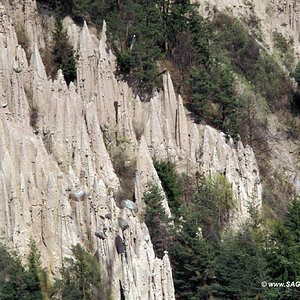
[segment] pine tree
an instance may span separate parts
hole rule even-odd
[[[209,236],[211,240],[214,240],[215,242],[219,241],[221,232],[225,224],[229,221],[230,211],[234,208],[235,204],[235,200],[233,194],[232,187],[224,175],[217,173],[212,176],[200,178],[197,185],[197,189],[192,199],[194,210],[199,211],[199,215],[198,216],[204,236]]]
[[[54,288],[55,294],[65,300],[78,300],[87,299],[91,300],[102,299],[109,299],[108,286],[105,285],[100,263],[98,259],[87,252],[78,244],[72,247],[73,258],[66,258],[61,273],[62,279],[57,279]]]
[[[28,257],[28,263],[24,266],[22,265],[21,260],[17,252],[8,250],[8,248],[1,244],[0,247],[0,299],[5,300],[20,300],[18,299],[27,300],[44,300],[48,299],[51,291],[51,286],[47,275],[47,271],[41,267],[40,254],[36,247],[36,243],[31,239],[29,243],[30,251]]]
[[[149,189],[145,192],[143,196],[143,200],[146,205],[144,216],[145,223],[148,227],[150,236],[152,241],[154,250],[157,257],[162,258],[165,250],[168,250],[170,243],[170,227],[169,223],[170,221],[162,204],[163,199],[163,195],[161,189],[157,184],[153,182],[149,182]]]
[[[70,6],[69,4],[73,17],[77,20],[85,20],[91,22],[94,26],[98,27],[102,27],[101,26],[108,13],[118,8],[118,3],[121,1],[111,0],[72,0]]]
[[[239,131],[240,123],[242,119],[241,114],[242,103],[237,97],[234,88],[234,77],[231,68],[214,64],[213,65],[196,67],[191,68],[189,84],[192,94],[190,107],[198,116],[205,119],[205,120],[225,133],[229,134],[236,138]]]
[[[245,228],[235,235],[231,233],[226,236],[220,244],[219,253],[214,263],[214,270],[217,282],[212,288],[214,296],[218,299],[253,299],[255,298],[264,299],[265,292],[261,285],[261,281],[268,281],[267,272],[267,265],[263,248],[260,247],[256,242],[250,228]]]
[[[119,71],[128,79],[137,86],[144,92],[152,92],[153,87],[159,86],[160,80],[157,68],[157,62],[164,58],[163,49],[166,35],[165,32],[163,7],[166,1],[158,0],[155,1],[143,0],[141,1],[133,1],[121,2],[117,10],[110,10],[107,16],[108,33],[109,39],[117,55],[117,60]]]
[[[41,255],[37,248],[35,241],[31,238],[28,245],[29,245],[30,251],[28,257],[27,269],[25,281],[27,285],[28,295],[25,299],[28,300],[41,299],[45,300],[49,299],[49,296],[51,291],[51,287],[47,273],[46,269],[42,268],[40,259]]]
[[[26,285],[23,280],[25,276],[25,270],[21,263],[20,257],[15,252],[11,251],[4,245],[0,242],[0,299],[7,300],[13,300],[22,299],[23,296],[26,295]]]
[[[211,296],[210,286],[213,277],[212,268],[212,264],[214,256],[214,248],[210,240],[202,236],[200,211],[191,212],[190,207],[184,206],[179,209],[181,217],[176,224],[174,236],[174,241],[170,250],[171,261],[174,269],[174,281],[177,299],[195,300],[198,299],[207,299]]]
[[[268,260],[269,261],[270,275],[274,282],[288,282],[286,281],[295,282],[300,281],[300,238],[300,196],[295,196],[292,202],[289,206],[284,222],[280,222],[277,224],[272,237],[272,243],[269,249]],[[300,294],[299,287],[292,286],[290,289],[278,289],[273,291],[279,299],[299,299]]]

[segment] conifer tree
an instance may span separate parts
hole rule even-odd
[[[242,103],[237,97],[234,88],[234,77],[231,68],[214,64],[210,66],[200,66],[191,68],[189,84],[191,88],[191,108],[199,117],[203,118],[208,122],[219,129],[235,138],[236,138],[239,131],[240,123],[242,119],[241,114]]]
[[[174,281],[176,293],[178,299],[194,300],[199,299],[207,299],[211,295],[210,286],[213,277],[212,266],[214,255],[214,249],[213,245],[208,238],[203,237],[201,219],[199,211],[191,212],[188,206],[184,206],[179,209],[180,215],[180,219],[176,223],[174,237],[174,241],[170,250],[171,260],[174,270]]]
[[[105,285],[104,277],[102,273],[100,263],[98,259],[87,252],[78,244],[72,247],[72,251],[73,257],[69,258],[66,258],[61,272],[62,277],[61,279],[57,279],[54,287],[55,293],[58,297],[62,297],[63,300],[81,300],[86,299],[90,300],[105,299],[105,300],[110,299],[109,297],[108,286]]]
[[[197,189],[192,199],[192,203],[195,210],[199,212],[198,216],[204,236],[209,236],[212,241],[218,242],[220,239],[220,234],[225,225],[229,220],[230,215],[230,211],[235,207],[235,201],[231,185],[223,174],[217,173],[211,176],[200,178],[197,185]]]
[[[46,269],[42,268],[40,259],[41,257],[40,253],[37,248],[35,241],[31,238],[28,245],[29,245],[30,251],[28,257],[26,277],[25,281],[26,281],[28,293],[26,300],[42,299],[45,300],[49,299],[49,296],[51,291],[51,287],[47,273]]]
[[[236,234],[230,233],[226,236],[220,244],[219,252],[214,263],[214,272],[217,283],[212,286],[213,295],[218,299],[254,299],[256,298],[263,299],[266,292],[261,286],[261,282],[270,280],[267,276],[267,262],[266,262],[264,249],[259,246],[256,242],[251,230],[248,226]]]
[[[13,300],[22,299],[23,296],[26,295],[26,285],[23,281],[25,274],[25,270],[21,263],[20,257],[16,253],[9,250],[4,244],[0,243],[0,299],[7,300]]]
[[[292,202],[289,206],[284,222],[278,222],[273,235],[272,236],[272,243],[269,249],[268,258],[271,278],[275,282],[300,282],[300,263],[299,265],[300,257],[300,196],[295,196]],[[300,296],[300,289],[294,285],[289,288],[282,288],[271,291],[273,297],[278,297],[278,299],[298,299]]]
[[[5,300],[46,300],[50,298],[51,286],[46,270],[41,267],[40,254],[36,247],[36,243],[31,239],[29,243],[30,251],[28,257],[28,262],[24,267],[19,256],[16,251],[11,251],[1,243],[0,248],[0,299]]]
[[[145,202],[146,206],[144,214],[145,222],[149,230],[149,234],[150,234],[153,245],[154,250],[157,257],[162,258],[165,250],[168,250],[170,243],[170,234],[169,221],[170,221],[162,204],[163,199],[163,195],[161,189],[157,184],[153,182],[149,182],[149,189],[144,193],[143,198],[144,203]]]

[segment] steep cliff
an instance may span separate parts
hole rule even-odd
[[[212,0],[198,1],[196,0],[192,2],[199,4],[199,11],[205,18],[212,19],[218,13],[224,13],[239,19],[245,24],[252,35],[263,49],[275,57],[278,56],[276,45],[276,34],[280,34],[289,42],[298,60],[300,52],[299,34],[300,30],[300,22],[299,18],[300,4],[298,0],[263,0],[265,1],[252,0],[238,1],[226,0],[218,1]],[[265,138],[267,145],[270,150],[265,156],[266,149],[260,149],[258,146],[255,150],[258,155],[258,159],[262,167],[268,166],[264,176],[270,189],[276,189],[281,196],[286,198],[291,192],[279,192],[279,190],[285,190],[290,183],[299,194],[300,188],[300,149],[299,140],[292,140],[287,129],[288,123],[291,118],[290,109],[285,103],[285,107],[280,111],[269,112],[267,117],[268,127]]]
[[[250,146],[243,146],[241,142],[236,143],[210,126],[194,124],[182,103],[181,97],[175,93],[169,73],[163,73],[163,89],[156,92],[149,102],[142,102],[124,82],[115,76],[116,65],[115,58],[106,43],[106,29],[104,23],[100,41],[90,32],[86,24],[81,29],[68,18],[64,21],[76,53],[77,65],[77,83],[68,87],[60,71],[55,81],[48,79],[39,51],[45,44],[46,36],[34,1],[21,1],[24,8],[23,16],[19,20],[26,20],[32,55],[29,63],[24,50],[18,45],[16,26],[11,17],[22,14],[19,1],[15,1],[16,10],[6,2],[0,6],[0,196],[0,224],[11,247],[17,247],[24,256],[28,251],[26,243],[31,235],[37,241],[45,264],[53,273],[57,273],[63,257],[70,255],[71,245],[80,242],[90,251],[98,255],[108,278],[110,278],[114,299],[119,299],[121,286],[126,299],[174,299],[174,289],[168,253],[161,260],[155,256],[148,230],[142,219],[144,205],[142,199],[149,180],[159,180],[152,161],[152,156],[163,159],[170,158],[175,164],[178,172],[195,176],[196,172],[207,175],[217,172],[224,173],[231,183],[238,203],[231,217],[231,224],[236,227],[248,216],[247,207],[254,200],[260,207],[262,190],[260,176],[254,153]],[[111,136],[126,140],[127,150],[131,158],[136,161],[136,173],[134,181],[136,203],[139,208],[138,212],[118,203],[115,198],[121,182],[115,171],[109,147]],[[115,243],[116,239],[124,242],[124,251],[120,251]],[[166,199],[163,204],[170,215]],[[34,13],[38,17],[33,21]]]

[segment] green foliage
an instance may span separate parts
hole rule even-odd
[[[102,25],[102,23],[108,12],[117,8],[116,0],[72,0],[72,3],[71,8],[72,14],[75,19],[84,19],[90,22],[94,25],[98,26]]]
[[[299,86],[300,84],[300,62],[298,62],[295,70],[293,74],[292,74],[296,81]]]
[[[262,96],[266,98],[269,104],[274,107],[275,103],[285,94],[289,92],[287,90],[289,85],[286,80],[286,77],[284,73],[280,68],[278,64],[273,57],[264,53],[261,53],[257,61],[256,66],[256,74],[254,78],[252,78],[253,82],[258,90],[259,90]],[[287,88],[284,84],[288,84]]]
[[[131,54],[127,51],[122,54],[119,52],[116,53],[118,67],[120,72],[123,74],[129,74],[131,69],[132,69]]]
[[[201,228],[201,212],[196,210],[192,212],[191,211],[188,206],[183,206],[180,210],[180,219],[176,222],[176,226],[174,236],[174,241],[170,250],[171,260],[174,269],[173,273],[176,293],[178,299],[194,300],[199,299],[207,299],[209,294],[209,290],[208,286],[212,280],[213,276],[212,267],[213,260],[215,255],[213,246],[209,239],[202,237]]]
[[[0,243],[0,299],[7,300],[20,300],[18,299],[26,300],[49,299],[51,289],[46,270],[41,267],[40,254],[36,247],[36,243],[31,239],[29,244],[30,250],[28,257],[28,262],[25,268],[22,264],[20,258],[16,251],[11,251],[4,245]]]
[[[104,129],[104,140],[112,162],[115,172],[118,176],[120,180],[121,187],[116,196],[116,199],[119,204],[122,200],[129,199],[135,201],[134,196],[134,180],[136,172],[136,158],[132,157],[132,153],[130,148],[131,144],[131,140],[122,136],[118,136],[115,128],[109,127]]]
[[[281,104],[281,100],[286,96],[290,97],[292,89],[289,81],[284,72],[274,57],[267,54],[265,50],[261,49],[253,36],[247,30],[240,21],[231,18],[231,17],[221,14],[215,18],[213,23],[216,34],[212,38],[212,51],[217,60],[225,64],[230,64],[233,68],[235,72],[243,76],[254,87],[256,92],[264,97],[268,102],[270,109],[277,109]],[[290,63],[288,56],[284,58],[285,63]]]
[[[231,185],[227,180],[225,176],[220,174],[216,174],[207,178],[203,177],[199,180],[196,192],[191,200],[188,207],[186,204],[178,209],[179,216],[175,221],[175,227],[173,243],[170,251],[172,264],[174,267],[174,281],[178,299],[207,299],[212,296],[212,285],[215,281],[214,270],[214,259],[218,253],[216,251],[220,242],[221,231],[225,223],[229,218],[229,213],[235,204]]]
[[[242,118],[242,103],[237,96],[235,89],[235,76],[229,60],[224,60],[223,49],[219,50],[225,47],[223,40],[229,39],[230,49],[235,52],[243,50],[248,43],[246,32],[240,23],[236,21],[233,25],[232,31],[225,36],[220,37],[214,33],[212,24],[205,20],[190,6],[184,19],[187,25],[182,27],[187,31],[185,45],[191,54],[186,54],[180,50],[178,54],[182,59],[175,57],[174,61],[178,66],[181,73],[186,74],[186,69],[190,71],[188,75],[183,75],[188,78],[187,82],[190,89],[190,97],[189,106],[199,119],[204,118],[206,122],[231,135],[237,139]],[[221,47],[218,50],[216,44]],[[228,56],[227,51],[224,56]]]
[[[178,34],[181,32],[187,31],[188,30],[188,26],[189,14],[191,11],[192,5],[191,7],[190,1],[172,1],[171,3],[167,3],[166,2],[164,11],[165,15],[164,19],[166,20],[167,26],[167,35],[169,42],[173,43],[177,41]]]
[[[288,130],[291,136],[295,139],[299,139],[300,137],[300,124],[299,119],[298,119],[295,117],[293,115],[289,121],[289,125]]]
[[[272,236],[271,245],[269,249],[268,258],[271,278],[276,282],[300,281],[300,267],[299,263],[300,259],[299,243],[300,239],[300,200],[299,196],[295,196],[292,202],[289,206],[284,222],[278,222]],[[289,288],[291,289],[278,289],[273,292],[277,295],[272,295],[278,299],[297,299],[300,295],[299,289]]]
[[[158,160],[154,158],[153,163],[154,161],[154,166],[162,183],[163,188],[166,194],[168,201],[168,203],[172,213],[176,215],[177,211],[180,206],[181,188],[181,184],[177,177],[175,173],[174,167],[171,161],[170,160],[164,161],[158,161]]]
[[[162,204],[163,199],[163,195],[161,190],[159,186],[153,182],[149,182],[149,187],[148,191],[144,193],[143,198],[144,203],[145,202],[146,206],[144,214],[144,219],[149,231],[153,245],[155,253],[157,257],[162,258],[164,254],[164,251],[168,249],[170,243],[170,239],[169,224],[170,221],[168,217]]]
[[[199,179],[198,183],[197,190],[192,200],[195,210],[201,212],[199,215],[199,222],[201,223],[201,227],[203,231],[203,236],[210,236],[214,240],[219,240],[220,233],[224,226],[229,220],[231,210],[235,207],[236,203],[233,195],[232,186],[224,175],[217,173],[210,177],[203,177]]]
[[[259,47],[255,40],[248,32],[241,22],[229,16],[222,14],[218,14],[213,22],[214,34],[212,37],[212,42],[211,51],[218,61],[228,64],[229,62],[234,67],[236,72],[245,76],[248,80],[255,75],[255,71],[254,67],[259,55]]]
[[[291,71],[295,68],[295,64],[296,58],[294,54],[294,51],[291,45],[293,41],[288,41],[282,34],[278,32],[274,32],[273,36],[274,46],[276,48],[283,63],[289,71]]]
[[[274,33],[274,44],[278,53],[274,56],[268,55],[257,43],[254,35],[238,20],[224,14],[216,13],[213,21],[205,20],[199,13],[196,5],[189,3],[192,1],[144,0],[139,1],[131,0],[122,1],[108,0],[80,0],[66,1],[58,1],[65,14],[70,13],[77,21],[85,19],[94,25],[100,27],[105,18],[107,25],[108,39],[116,55],[118,68],[122,78],[135,87],[136,92],[145,92],[148,96],[154,88],[160,86],[161,82],[158,69],[158,64],[165,64],[172,71],[176,90],[181,93],[198,120],[203,119],[211,125],[238,139],[246,108],[243,102],[238,96],[236,91],[237,75],[249,82],[258,99],[266,98],[270,108],[274,110],[283,107],[283,100],[288,102],[291,98],[292,87],[276,60],[279,54],[284,65],[289,69],[294,67],[294,59],[289,42],[279,33]],[[72,51],[67,45],[66,35],[62,31],[60,13],[56,13],[56,27],[55,40],[56,46],[54,55],[57,68],[62,68],[68,83],[76,78],[76,69]]]
[[[241,113],[242,104],[236,94],[234,87],[234,75],[231,69],[228,66],[214,65],[209,67],[191,68],[190,79],[189,84],[191,88],[192,95],[191,100],[191,109],[198,115],[205,118],[209,123],[228,134],[230,134],[234,137],[237,137],[241,123],[242,118]]]
[[[49,282],[49,278],[48,278],[46,269],[42,268],[40,259],[41,255],[37,248],[36,243],[33,239],[30,239],[29,244],[30,251],[28,256],[28,260],[27,267],[28,268],[26,280],[29,289],[30,297],[27,299],[44,299],[42,300],[48,299],[51,291],[51,286]]]
[[[214,296],[218,299],[252,299],[256,298],[263,299],[264,290],[261,286],[261,281],[268,281],[268,278],[266,274],[267,266],[263,248],[257,244],[250,228],[246,228],[236,234],[237,235],[230,234],[224,238],[219,247],[219,254],[214,263],[214,270],[217,282],[212,288]]]
[[[193,56],[193,65],[205,65],[210,64],[212,55],[210,47],[210,41],[213,35],[213,29],[210,23],[205,20],[197,13],[193,9],[190,12],[190,17],[188,22],[189,28],[190,33],[191,31],[191,40],[193,48],[192,52]]]
[[[216,17],[214,21],[214,26],[216,34],[215,33],[214,40],[217,45],[225,47],[228,52],[228,54],[232,59],[234,54],[241,56],[249,45],[251,37],[249,36],[248,32],[242,23],[238,20],[230,17],[226,15],[221,14]]]
[[[77,77],[76,67],[76,63],[74,57],[73,49],[68,40],[67,33],[63,30],[61,5],[57,4],[55,12],[55,30],[53,33],[54,46],[53,57],[56,68],[56,70],[61,69],[64,75],[64,77],[68,85],[72,81],[74,81]]]
[[[61,271],[61,279],[56,280],[55,287],[56,295],[60,296],[64,299],[68,300],[95,299],[109,299],[107,288],[104,283],[101,266],[98,259],[84,250],[79,244],[72,246],[72,253],[73,257],[65,259],[65,263]]]
[[[281,52],[283,53],[288,51],[289,47],[289,44],[285,37],[280,33],[276,32],[274,32],[273,35],[274,46]]]
[[[26,285],[22,283],[26,273],[24,268],[21,263],[20,259],[16,253],[9,250],[1,242],[0,247],[0,298],[4,300],[14,300],[20,299],[24,296],[28,294],[26,290]]]
[[[52,287],[49,281],[49,277],[46,269],[42,268],[40,259],[41,255],[37,248],[35,241],[31,239],[28,245],[30,249],[27,259],[27,263],[23,265],[17,252],[9,250],[4,244],[0,243],[0,300],[31,300],[64,299],[68,300],[97,299],[110,299],[107,282],[103,278],[100,264],[97,258],[88,253],[78,244],[72,247],[73,258],[66,258],[65,263],[61,271],[61,279],[55,279],[55,283]]]
[[[118,13],[114,12],[108,14],[107,21],[109,36],[111,42],[117,54],[117,61],[120,72],[134,80],[143,91],[150,91],[160,83],[156,63],[164,58],[161,49],[163,45],[165,37],[163,19],[160,9],[159,1],[148,1],[144,0],[139,2],[133,1],[128,1],[120,5]]]

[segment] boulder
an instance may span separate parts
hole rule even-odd
[[[78,192],[74,192],[70,194],[70,198],[75,201],[80,201],[84,200],[85,193],[83,193],[85,192],[81,190]]]
[[[110,219],[112,219],[112,214],[111,213],[107,213],[106,215],[105,213],[105,218]]]
[[[101,229],[97,229],[95,232],[95,236],[101,239],[106,239],[107,238],[103,231]]]
[[[121,254],[125,252],[125,249],[124,244],[122,239],[118,234],[115,239],[115,244],[118,254]]]
[[[127,208],[135,212],[138,212],[138,208],[137,204],[130,200],[123,200],[121,203],[121,207],[123,208]]]
[[[123,231],[129,228],[129,225],[127,221],[122,218],[118,218],[118,223],[122,230]]]
[[[17,66],[13,66],[13,70],[17,73],[19,73],[23,70],[21,68]]]

